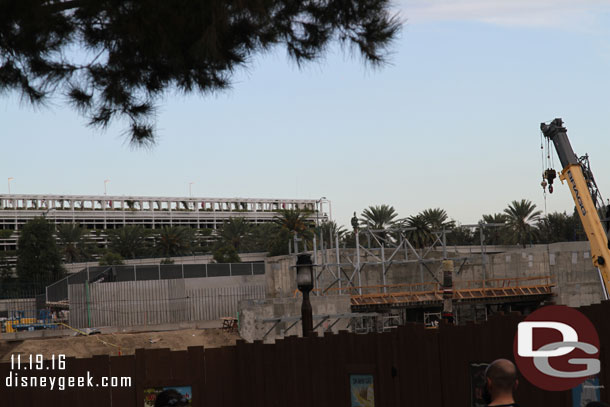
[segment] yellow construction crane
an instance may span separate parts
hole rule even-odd
[[[587,155],[578,158],[572,149],[562,119],[556,118],[549,124],[541,123],[540,127],[545,138],[553,143],[563,169],[560,174],[560,180],[568,182],[576,208],[590,244],[592,261],[600,276],[605,299],[608,299],[608,293],[610,289],[610,250],[607,236],[599,216],[598,209],[602,209],[604,204],[591,171]],[[556,174],[554,170],[550,168],[544,171],[542,186],[546,187],[548,180],[549,192],[553,192],[552,185]]]

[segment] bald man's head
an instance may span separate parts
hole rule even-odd
[[[491,385],[498,391],[505,392],[512,392],[517,381],[517,370],[514,364],[510,360],[504,359],[497,359],[488,366],[486,370],[486,377],[491,381]]]

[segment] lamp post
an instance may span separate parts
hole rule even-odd
[[[10,184],[11,186],[11,181],[15,179],[13,177],[9,177],[8,180],[8,192],[9,196],[11,193]]]
[[[107,195],[107,183],[111,181],[109,179],[105,179],[107,180],[104,180],[104,195]]]
[[[317,206],[316,209],[316,225],[319,226],[319,214],[322,209],[322,202],[327,199],[326,197],[322,197],[316,201]]]
[[[313,287],[313,266],[310,254],[302,254],[297,256],[296,269],[297,275],[296,277],[297,287],[301,292],[303,297],[301,310],[302,322],[303,337],[309,337],[313,335],[313,324],[312,307],[310,301],[309,294]]]
[[[189,182],[189,197],[192,197],[192,185],[195,183],[193,182]]]

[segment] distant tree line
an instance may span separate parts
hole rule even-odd
[[[569,215],[564,212],[555,212],[545,215],[530,201],[523,199],[519,201],[512,201],[502,212],[483,215],[476,225],[465,226],[450,218],[445,210],[440,208],[427,209],[402,219],[391,205],[371,206],[364,210],[356,222],[352,221],[352,226],[362,230],[368,230],[376,236],[386,241],[399,240],[398,232],[402,230],[405,236],[415,248],[421,248],[434,244],[439,232],[445,231],[447,245],[475,245],[481,242],[481,228],[483,228],[483,237],[486,245],[518,245],[523,247],[534,244],[586,240],[586,236],[576,211]],[[343,231],[343,240],[354,246],[354,232]]]
[[[356,247],[355,230],[368,233],[374,239],[365,238],[366,234],[360,234],[360,244],[374,247],[399,241],[401,232],[415,248],[427,247],[435,242],[439,232],[445,230],[447,245],[474,245],[480,243],[480,229],[476,226],[464,226],[449,217],[443,208],[430,208],[402,219],[391,205],[371,205],[352,219],[350,231],[332,221],[324,221],[316,225],[312,212],[298,209],[281,210],[271,223],[254,224],[242,217],[233,217],[222,224],[216,231],[177,226],[149,229],[136,225],[92,233],[78,224],[54,224],[43,218],[37,218],[28,222],[20,232],[17,254],[16,279],[12,277],[12,270],[5,257],[0,255],[0,294],[18,282],[37,287],[44,286],[63,277],[66,271],[61,264],[97,260],[101,266],[122,264],[125,259],[148,257],[163,257],[162,263],[172,263],[171,257],[200,254],[212,254],[215,261],[221,263],[240,262],[239,253],[265,252],[272,256],[288,254],[292,250],[296,236],[299,250],[312,249],[315,235],[318,247]],[[491,245],[519,245],[523,247],[532,244],[587,240],[576,212],[571,214],[556,212],[543,215],[532,202],[523,199],[511,202],[502,212],[482,215],[478,224],[492,224],[483,229],[485,243]],[[107,247],[97,247],[101,233],[107,234]]]

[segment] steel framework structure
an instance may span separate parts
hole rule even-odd
[[[445,260],[452,260],[463,265],[468,257],[449,257],[447,252],[446,239],[447,230],[433,231],[433,241],[429,246],[418,250],[408,237],[406,232],[415,230],[415,228],[403,227],[383,230],[355,230],[356,247],[353,255],[343,253],[347,263],[341,261],[339,237],[336,233],[334,237],[334,259],[331,259],[330,250],[324,250],[324,236],[320,235],[320,240],[314,235],[314,258],[319,259],[318,251],[320,251],[321,262],[316,273],[314,286],[318,295],[322,295],[336,286],[341,290],[344,284],[356,290],[358,294],[362,295],[362,273],[365,267],[373,265],[382,267],[382,281],[384,288],[384,293],[387,293],[387,273],[393,265],[418,263],[422,284],[425,269],[437,283],[441,284],[431,266],[435,265],[440,268],[440,261]],[[331,277],[331,283],[325,287],[321,287],[321,280],[325,273]],[[442,249],[442,258],[434,258],[426,257],[438,248]],[[368,248],[362,242],[361,234],[365,237]],[[363,256],[372,257],[373,261],[363,260]],[[377,248],[370,248],[372,242]],[[351,268],[351,273],[344,269]]]
[[[443,297],[444,290],[443,283],[437,276],[441,270],[443,260],[453,260],[455,267],[455,274],[459,274],[469,257],[449,256],[446,242],[447,230],[435,231],[430,245],[418,249],[409,238],[409,232],[416,228],[394,228],[386,230],[355,230],[355,248],[349,251],[340,249],[339,237],[336,233],[330,249],[326,248],[323,234],[314,237],[314,258],[317,259],[313,295],[339,294],[350,295],[352,310],[356,312],[379,311],[400,308],[426,308],[443,306],[443,300],[449,298],[453,301],[474,306],[485,304],[501,304],[515,302],[542,302],[552,296],[554,284],[549,276],[492,279],[488,278],[488,257],[485,240],[485,229],[501,226],[497,224],[480,223],[475,225],[461,225],[475,229],[480,236],[480,265],[483,279],[476,281],[461,281],[453,282],[450,297]],[[387,284],[387,274],[392,265],[419,264],[420,283],[398,284]],[[362,271],[371,266],[381,267],[381,284],[373,286],[362,286]],[[424,276],[427,271],[433,280],[425,282]],[[442,253],[441,257],[430,257],[434,253]],[[299,246],[295,241],[295,253]]]

